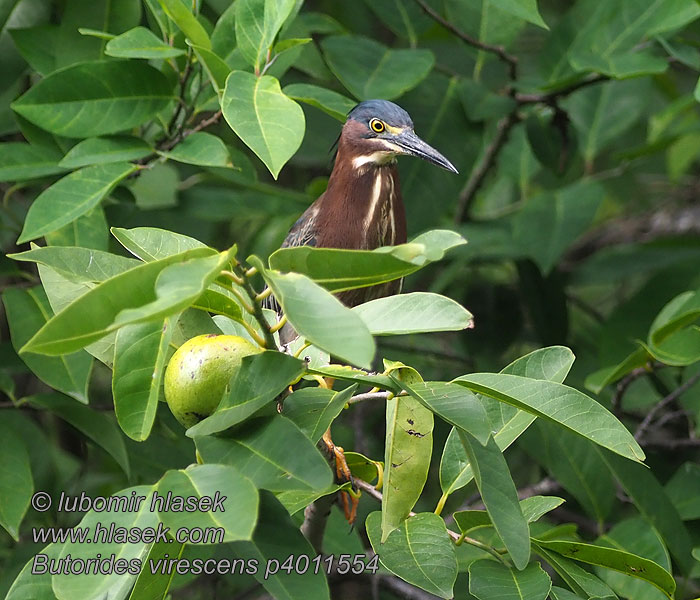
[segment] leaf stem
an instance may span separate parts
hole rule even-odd
[[[233,274],[242,281],[241,286],[244,289],[251,301],[252,307],[252,314],[260,325],[264,338],[262,346],[269,349],[277,349],[277,347],[269,325],[262,310],[260,302],[256,301],[257,294],[247,276],[248,271],[245,271],[243,267],[239,264],[235,264],[232,268]]]
[[[287,323],[287,319],[286,315],[283,315],[277,323],[269,328],[270,332],[274,334],[276,332],[280,330]]]

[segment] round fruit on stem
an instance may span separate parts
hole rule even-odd
[[[188,429],[214,412],[221,400],[232,377],[239,369],[243,357],[264,351],[240,336],[208,334],[195,337],[187,341],[174,353],[167,366],[164,378],[165,397],[171,411],[177,420]]]

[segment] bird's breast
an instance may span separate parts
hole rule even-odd
[[[364,204],[365,210],[362,222],[362,228],[364,235],[364,247],[368,249],[400,243],[397,239],[397,208],[400,201],[397,194],[397,187],[395,177],[395,168],[375,168],[369,174],[373,180],[371,184],[371,193],[367,201],[359,204]]]

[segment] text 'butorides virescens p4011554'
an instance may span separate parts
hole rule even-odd
[[[336,158],[326,191],[302,214],[285,239],[283,247],[307,245],[336,248],[369,250],[382,246],[406,243],[406,220],[395,157],[402,155],[416,156],[455,173],[456,169],[449,160],[415,134],[412,120],[408,113],[396,104],[383,100],[369,100],[360,103],[349,113],[339,138]],[[388,284],[343,292],[337,296],[349,307],[399,291],[400,282],[396,281]]]

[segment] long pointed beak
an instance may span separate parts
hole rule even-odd
[[[405,129],[391,141],[402,149],[405,154],[416,156],[454,173],[458,173],[458,171],[448,159],[435,149],[421,139],[411,129]]]

